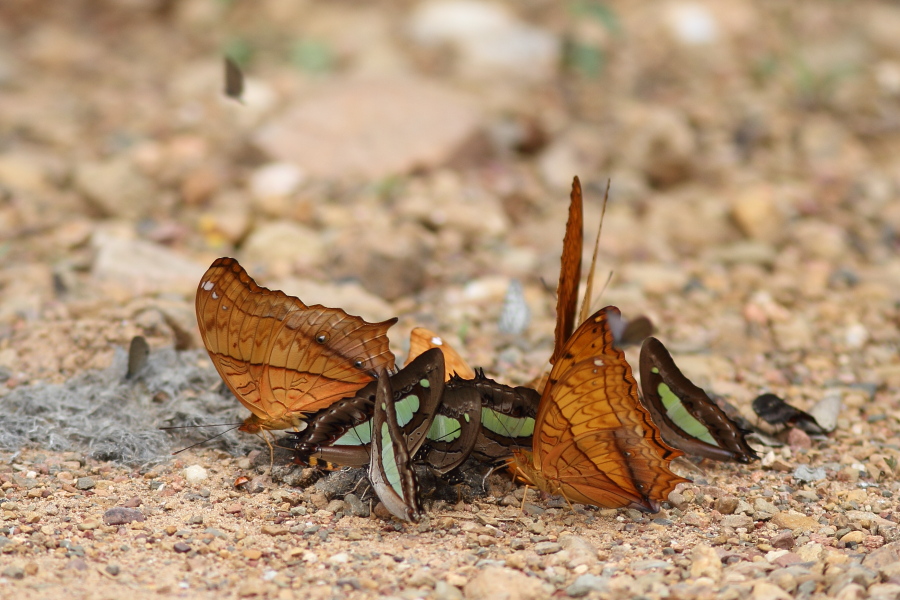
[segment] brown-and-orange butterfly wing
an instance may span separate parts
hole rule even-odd
[[[648,413],[639,400],[636,382],[622,351],[615,346],[613,334],[608,325],[607,315],[619,309],[608,307],[594,314],[575,331],[553,368],[543,394],[535,426],[532,461],[535,470],[558,491],[571,500],[609,507],[628,506],[654,511],[682,479],[668,469],[669,461],[683,453],[666,445]]]
[[[254,415],[245,422],[242,430],[284,429],[296,426],[304,413],[315,411],[353,393],[372,380],[379,369],[392,369],[395,361],[385,332],[397,319],[376,323],[369,323],[340,309],[306,305],[296,297],[258,286],[234,258],[220,258],[213,263],[201,279],[196,298],[196,312],[203,341],[216,368],[230,389]]]
[[[576,324],[579,284],[581,277],[583,242],[583,200],[580,180],[576,176],[573,180],[568,217],[563,243],[563,249],[561,257],[561,267],[557,291],[557,303],[554,351],[550,359],[550,364],[555,364],[562,352],[566,342],[571,336]]]
[[[449,381],[452,375],[456,374],[463,379],[474,379],[476,375],[475,371],[457,351],[439,335],[432,331],[423,327],[418,327],[413,329],[410,335],[410,347],[406,363],[410,363],[423,353],[432,348],[440,348],[444,356],[445,374],[445,381]]]

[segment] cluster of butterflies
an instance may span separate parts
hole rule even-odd
[[[415,521],[422,513],[414,464],[421,463],[448,479],[466,468],[466,460],[509,465],[520,479],[568,501],[604,507],[631,507],[652,513],[683,478],[670,471],[670,462],[684,452],[717,460],[747,463],[758,458],[739,427],[702,391],[682,374],[661,342],[649,335],[651,328],[645,318],[626,323],[617,308],[609,306],[587,316],[597,245],[577,328],[576,313],[583,239],[582,192],[575,177],[562,255],[554,349],[549,374],[528,386],[511,388],[474,370],[436,334],[421,328],[413,331],[407,364],[397,371],[386,333],[396,319],[371,324],[338,308],[306,305],[297,298],[258,286],[234,258],[220,258],[213,263],[200,281],[195,308],[204,343],[222,379],[252,414],[240,427],[241,431],[286,430],[290,433],[279,442],[292,448],[299,463],[368,466],[369,479],[382,503],[398,518]],[[621,346],[641,341],[641,394]]]

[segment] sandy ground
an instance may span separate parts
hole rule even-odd
[[[0,10],[0,337],[0,596],[21,598],[258,597],[543,598],[900,598],[898,301],[900,297],[900,104],[900,9],[888,2],[829,3],[669,2],[643,7],[624,2],[422,3],[139,1],[4,3]],[[551,348],[559,254],[572,175],[585,182],[587,231],[595,230],[605,181],[613,181],[599,267],[615,274],[596,307],[614,303],[627,315],[647,314],[686,375],[751,416],[750,400],[772,390],[805,410],[827,397],[842,401],[834,433],[817,440],[793,431],[752,466],[699,464],[658,515],[575,506],[525,493],[497,472],[482,495],[453,489],[428,500],[425,521],[407,526],[371,513],[364,481],[342,500],[336,474],[321,480],[277,461],[272,481],[262,440],[239,436],[169,457],[198,435],[155,432],[162,425],[244,416],[237,402],[222,395],[197,333],[192,297],[204,268],[217,256],[235,256],[263,284],[376,321],[399,316],[389,336],[399,358],[413,325],[440,330],[470,361],[501,381],[522,385],[544,370]],[[137,333],[172,364],[130,388],[110,368]],[[512,280],[520,281],[531,319],[521,334],[500,333],[497,324]],[[248,73],[243,105],[223,96],[221,58],[227,51]],[[97,425],[103,417],[115,421],[119,438]],[[89,389],[104,414],[91,413]]]

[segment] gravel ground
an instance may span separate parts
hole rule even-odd
[[[80,0],[65,3],[7,2],[0,6],[0,479],[0,597],[17,597],[500,598],[874,598],[900,598],[900,482],[900,361],[897,326],[900,295],[900,8],[891,2],[818,3],[675,1],[647,4],[589,0],[558,2],[259,2]],[[604,188],[613,181],[598,263],[615,274],[596,307],[615,303],[626,316],[648,315],[684,373],[752,418],[750,400],[767,390],[804,409],[840,399],[835,431],[820,440],[791,430],[754,465],[681,464],[693,481],[679,487],[659,515],[567,505],[514,487],[503,473],[489,476],[485,493],[453,489],[429,500],[423,523],[403,526],[372,511],[365,483],[344,472],[319,480],[280,457],[270,477],[264,441],[237,435],[169,457],[195,434],[157,434],[157,426],[242,416],[236,401],[221,409],[214,371],[201,350],[192,297],[204,269],[218,256],[235,256],[260,283],[376,321],[398,316],[391,345],[402,358],[410,329],[419,324],[443,333],[470,361],[501,381],[522,385],[543,371],[552,348],[555,280],[572,176],[585,184],[587,232],[595,229]],[[137,333],[188,371],[154,371],[133,388],[121,383],[115,362]],[[509,290],[518,286],[531,318],[521,333],[501,332],[497,324]],[[235,57],[248,75],[242,104],[222,96],[222,53]],[[110,450],[105,418],[133,437],[125,453]],[[65,410],[31,414],[51,398],[58,389]],[[88,387],[101,411],[83,405]],[[337,483],[354,490],[341,500]]]

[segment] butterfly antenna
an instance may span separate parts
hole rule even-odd
[[[239,426],[243,423],[223,423],[221,424],[208,424],[196,425],[176,426],[160,427],[157,429],[165,431],[170,430],[183,429],[205,427],[226,426],[232,428],[227,430],[223,433],[230,431]]]
[[[608,198],[610,186],[610,180],[608,179],[603,201],[600,220],[594,246],[590,269],[589,269],[584,296],[579,317],[579,324],[584,322],[588,319],[592,298],[592,293],[593,283],[603,223],[608,202]],[[603,290],[600,291],[602,296]],[[606,286],[604,285],[604,291]]]
[[[238,424],[215,435],[205,440],[201,441],[177,451],[172,453],[173,456],[190,449],[197,447],[225,434],[238,428],[241,424]],[[167,429],[165,428],[159,428],[162,429]],[[176,429],[174,428],[168,428],[171,429]]]

